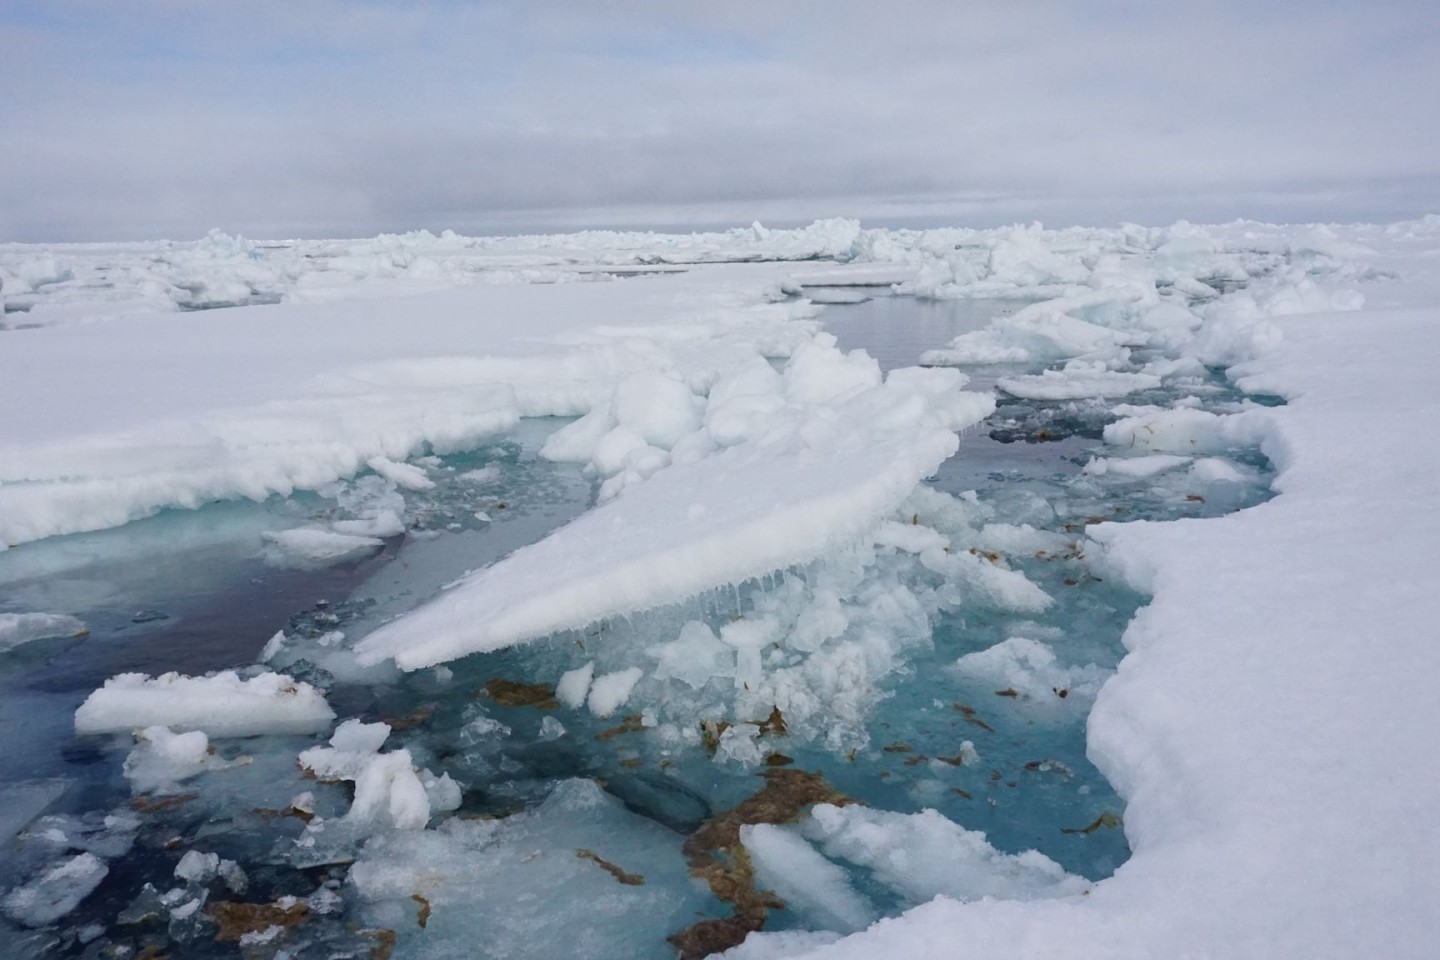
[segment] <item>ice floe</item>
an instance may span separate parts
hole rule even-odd
[[[310,733],[326,728],[335,716],[322,694],[309,684],[269,671],[243,680],[234,670],[203,677],[187,677],[173,672],[153,678],[136,672],[109,678],[104,686],[92,693],[75,713],[75,730],[82,734],[118,733],[160,726],[175,730],[200,731],[212,737],[236,737],[270,733]]]

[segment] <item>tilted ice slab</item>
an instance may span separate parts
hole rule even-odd
[[[1095,525],[1086,532],[1106,544],[1114,569],[1155,597],[1125,632],[1129,655],[1101,692],[1089,724],[1089,753],[1126,800],[1125,828],[1134,856],[1082,898],[1038,902],[937,900],[831,946],[787,951],[784,956],[829,960],[1064,957],[1070,960],[1137,960],[1181,956],[1259,960],[1347,960],[1359,956],[1429,960],[1440,941],[1440,832],[1435,831],[1433,733],[1440,716],[1431,678],[1440,673],[1440,648],[1433,640],[1440,599],[1433,587],[1433,547],[1440,538],[1440,466],[1433,443],[1416,442],[1416,426],[1440,419],[1431,358],[1440,355],[1440,217],[1419,223],[1345,232],[1389,251],[1381,266],[1417,279],[1372,286],[1367,293],[1387,309],[1286,317],[1274,322],[1285,338],[1274,352],[1236,372],[1246,389],[1285,396],[1288,406],[1244,417],[1278,470],[1275,500],[1214,520]],[[1147,423],[1187,448],[1231,439],[1207,423]],[[1252,242],[1286,243],[1288,231],[1238,223],[1232,231]]]
[[[811,408],[787,421],[779,410],[777,429],[692,463],[677,464],[655,474],[633,492],[599,506],[543,540],[465,578],[425,606],[373,632],[356,647],[363,664],[393,658],[403,669],[414,669],[628,613],[679,601],[698,593],[808,561],[872,529],[958,448],[955,431],[980,421],[994,409],[991,396],[958,392],[962,379],[948,371],[895,370],[886,383],[828,403],[821,385]],[[811,371],[814,352],[801,357],[788,373]]]

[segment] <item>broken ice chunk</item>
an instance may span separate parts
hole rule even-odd
[[[577,709],[584,704],[594,675],[594,662],[588,662],[581,667],[565,672],[556,684],[555,695],[560,702],[571,709]]]
[[[595,679],[590,688],[587,704],[590,710],[595,716],[603,718],[610,716],[627,701],[633,688],[643,675],[643,671],[637,667],[610,673]]]
[[[232,670],[205,677],[188,677],[173,672],[154,678],[138,673],[124,673],[111,678],[83,702],[74,717],[77,734],[112,733],[161,726],[179,730],[200,730],[213,737],[236,737],[263,734],[306,734],[326,728],[335,716],[322,695],[313,686],[270,671],[245,680]]]
[[[1053,649],[1043,642],[1023,637],[1013,637],[984,650],[960,657],[952,668],[963,676],[980,678],[995,686],[1014,691],[1023,697],[1043,702],[1060,702],[1057,691],[1066,690],[1066,699],[1072,694],[1093,697],[1107,676],[1106,671],[1094,665],[1066,667],[1060,665]]]
[[[733,675],[734,669],[734,653],[731,647],[717,638],[709,626],[699,621],[689,621],[683,625],[676,640],[651,647],[646,651],[659,661],[654,672],[655,678],[661,680],[677,679],[694,689],[700,689],[713,677]]]

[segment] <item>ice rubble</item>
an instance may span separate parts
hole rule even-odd
[[[340,724],[327,746],[308,749],[299,755],[299,764],[320,779],[354,781],[354,799],[341,824],[342,828],[363,834],[383,829],[422,830],[434,814],[455,810],[461,803],[460,787],[446,774],[437,777],[429,771],[415,768],[410,754],[405,748],[380,754],[380,749],[392,729],[385,723],[366,724],[353,719]],[[332,842],[335,838],[318,836],[329,827],[322,821],[311,823],[301,845]]]
[[[310,733],[326,728],[335,716],[322,694],[309,684],[269,671],[243,679],[234,671],[225,671],[206,677],[187,677],[173,672],[153,678],[136,672],[114,676],[90,695],[75,713],[76,733],[87,734],[119,733],[159,726],[177,730],[200,731],[211,737],[237,737],[271,733]]]

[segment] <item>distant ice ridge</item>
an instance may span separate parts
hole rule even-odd
[[[411,295],[476,285],[547,284],[609,279],[617,274],[711,263],[850,259],[862,231],[857,221],[831,218],[797,229],[768,229],[759,225],[722,232],[673,235],[644,232],[591,231],[565,235],[506,237],[465,237],[448,230],[437,236],[425,230],[353,240],[258,242],[214,230],[199,241],[109,244],[0,244],[0,284],[13,312],[5,324],[48,325],[107,320],[146,312],[205,309],[260,303],[312,303]]]
[[[957,448],[955,431],[976,423],[994,409],[991,397],[958,390],[964,380],[956,371],[901,369],[883,379],[877,364],[862,352],[842,354],[828,335],[819,335],[796,350],[780,374],[759,358],[744,362],[717,379],[704,402],[674,380],[623,381],[610,408],[582,419],[551,438],[549,456],[589,460],[594,469],[610,476],[602,497],[643,481],[644,489],[603,504],[541,541],[469,576],[417,611],[378,629],[357,646],[362,663],[393,657],[402,668],[413,669],[678,601],[709,590],[807,562],[868,533]]]

